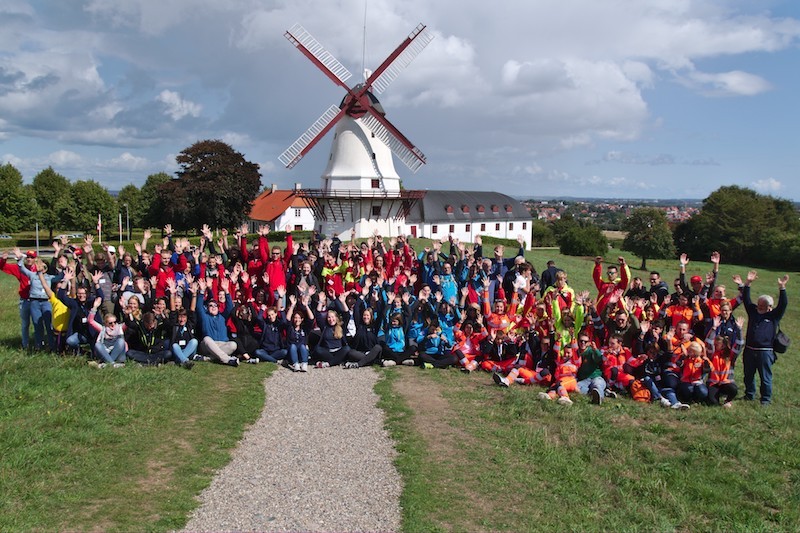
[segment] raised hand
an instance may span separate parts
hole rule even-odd
[[[223,277],[220,281],[220,286],[222,290],[226,293],[230,292],[229,291],[230,285],[230,280],[227,278]]]
[[[643,320],[640,324],[640,330],[642,334],[646,334],[650,329],[651,328],[651,324],[648,320]]]
[[[166,224],[164,227],[164,233],[168,236],[170,236],[173,232],[171,224]]]
[[[196,283],[200,291],[204,293],[207,289],[208,285],[208,281],[207,280],[203,278],[199,278]]]
[[[779,289],[785,289],[786,284],[789,280],[789,276],[790,275],[786,274],[780,278],[778,278],[778,281]]]
[[[743,285],[743,281],[740,275],[738,274],[736,274],[732,276],[732,280],[740,286]]]
[[[759,278],[758,277],[757,271],[753,270],[750,270],[747,274],[746,279],[748,283],[750,283],[755,280]]]
[[[745,318],[742,316],[740,316],[736,318],[735,321],[737,325],[740,330],[743,328],[745,322]]]
[[[152,233],[150,229],[145,229],[143,233],[143,238],[144,240],[148,240],[152,237]]]
[[[721,317],[722,316],[718,315],[713,318],[713,326],[715,329],[719,327],[721,323]]]
[[[688,264],[689,260],[688,256],[686,253],[682,253],[679,259],[681,267],[685,267]]]
[[[720,253],[717,251],[713,251],[710,257],[710,262],[718,266],[720,262]]]
[[[169,292],[174,293],[176,292],[177,286],[175,279],[169,276],[166,280],[166,284],[169,291]]]
[[[99,270],[93,274],[92,275],[92,280],[95,285],[99,284],[100,280],[103,276],[103,272]]]

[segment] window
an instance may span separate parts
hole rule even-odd
[[[463,213],[469,213],[469,206],[465,204],[465,205],[460,206]]]
[[[299,224],[294,226],[294,231],[303,231],[303,227],[302,224]]]
[[[525,230],[526,228],[526,222],[523,222],[522,225],[522,229]]]
[[[508,226],[509,231],[510,230],[513,230],[514,226],[513,222],[510,222]]]
[[[495,225],[495,231],[500,231],[500,224],[498,223],[496,224]]]
[[[371,188],[376,189],[380,188],[380,180],[378,179],[372,179],[371,182]]]
[[[449,233],[451,233],[451,234],[455,232],[455,227],[452,223],[450,226],[449,224]]]
[[[465,226],[465,230],[466,232],[470,232],[471,230],[471,226],[470,224],[466,224]]]
[[[374,205],[376,206],[372,206],[372,216],[376,217],[380,217],[381,215],[381,206],[379,205]]]
[[[486,224],[484,223],[483,222],[480,226],[480,231],[482,232],[486,230]]]
[[[484,206],[479,204],[478,206],[477,204],[477,212],[481,214],[482,214],[485,212],[485,208]]]
[[[507,213],[512,213],[513,209],[511,205],[507,204],[504,206],[506,214]]]
[[[451,205],[446,205],[445,208],[446,213],[448,214],[452,214],[453,212],[453,206]]]
[[[296,218],[297,217],[299,218],[301,215],[301,209],[297,208],[293,210]]]
[[[438,226],[436,225],[432,225],[432,229],[431,230],[432,234],[437,234],[438,232]]]
[[[493,205],[492,204],[491,209],[493,213],[498,213],[499,211],[499,206],[495,205]]]

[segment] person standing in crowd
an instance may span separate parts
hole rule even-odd
[[[772,397],[772,366],[776,360],[773,344],[780,327],[780,321],[784,315],[788,304],[788,299],[786,293],[786,284],[790,278],[787,274],[778,279],[779,298],[777,307],[773,308],[774,302],[772,296],[764,294],[760,296],[755,304],[751,301],[751,283],[758,278],[757,272],[753,270],[748,272],[744,284],[742,296],[744,306],[748,316],[748,321],[745,339],[745,347],[743,355],[744,371],[745,400],[753,400],[755,396],[755,373],[759,373],[760,385],[760,401],[762,405],[770,405]]]

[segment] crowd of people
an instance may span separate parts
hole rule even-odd
[[[637,401],[651,402],[675,409],[688,409],[693,402],[729,407],[739,392],[733,372],[742,353],[745,401],[756,398],[755,373],[759,374],[761,404],[771,403],[773,347],[787,303],[787,274],[778,280],[778,304],[767,294],[753,302],[749,288],[758,273],[732,276],[738,290],[730,291],[718,281],[719,253],[711,254],[712,272],[686,279],[687,255],[682,255],[672,291],[657,271],[649,272],[649,285],[631,273],[623,257],[604,268],[603,258],[596,257],[592,274],[596,291],[572,289],[566,272],[550,261],[540,274],[525,258],[522,237],[517,255],[507,258],[500,244],[485,256],[480,236],[473,245],[449,238],[417,252],[404,237],[386,239],[377,234],[362,242],[314,237],[307,242],[295,242],[287,228],[285,247],[269,244],[269,227],[260,226],[255,242],[249,243],[246,224],[231,235],[224,229],[218,238],[204,225],[198,247],[185,238],[175,238],[168,224],[163,238],[150,248],[151,231],[131,251],[102,242],[96,250],[91,235],[75,246],[64,236],[53,243],[54,255],[49,264],[32,251],[1,254],[0,267],[18,280],[22,348],[88,356],[88,364],[98,368],[122,367],[128,359],[147,366],[173,362],[189,369],[200,360],[237,367],[240,363],[277,362],[298,373],[314,368],[410,365],[427,369],[457,367],[466,372],[487,371],[498,386],[536,385],[541,399],[571,406],[570,394],[584,394],[596,405],[622,392]],[[739,305],[744,308],[748,323],[733,314]]]

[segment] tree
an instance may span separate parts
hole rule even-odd
[[[66,210],[66,219],[72,228],[88,232],[94,232],[97,226],[98,214],[102,216],[103,228],[103,235],[109,235],[113,229],[117,227],[118,212],[115,201],[108,191],[98,183],[92,180],[86,181],[76,181],[72,186],[69,193],[69,204]]]
[[[141,227],[145,212],[144,206],[142,200],[142,191],[133,184],[129,184],[122,188],[117,196],[117,201],[119,212],[125,217],[129,217],[131,227]],[[122,222],[127,223],[127,219]]]
[[[531,240],[532,246],[541,247],[556,246],[556,241],[554,233],[550,224],[540,220],[533,220],[531,230]]]
[[[674,258],[676,254],[672,233],[670,229],[664,212],[656,208],[648,207],[634,210],[623,226],[628,233],[623,242],[623,249],[633,253],[643,259],[640,268],[645,271],[647,258],[658,259]]]
[[[65,212],[69,201],[70,181],[66,178],[49,167],[35,175],[33,182],[33,189],[38,206],[40,222],[49,230],[49,239],[53,240],[53,229],[64,225]]]
[[[8,163],[0,167],[0,206],[0,232],[16,232],[30,225],[34,220],[36,213],[36,205],[32,189],[24,185],[22,175],[12,164]]]
[[[176,229],[198,228],[205,223],[213,227],[236,226],[245,221],[259,190],[260,180],[259,165],[245,160],[244,156],[222,141],[216,140],[206,140],[198,142],[182,151],[176,158],[181,168],[177,173],[178,179],[159,185],[159,194],[173,218],[171,222]]]
[[[568,226],[557,238],[560,251],[563,255],[582,256],[591,256],[604,255],[608,250],[608,241],[599,228],[587,223],[577,223]]]
[[[154,227],[162,227],[170,221],[165,218],[165,212],[166,206],[164,200],[159,193],[160,186],[171,181],[170,175],[164,172],[149,175],[141,190],[141,194],[140,198],[142,209],[142,216],[138,224],[145,228]]]
[[[718,189],[704,200],[701,212],[688,221],[681,224],[675,229],[675,240],[678,250],[693,256],[703,256],[718,250],[726,262],[736,262],[777,266],[790,266],[798,264],[789,262],[790,252],[786,244],[797,241],[791,237],[800,235],[800,220],[796,209],[790,201],[762,195],[750,189],[736,186],[726,186]]]

